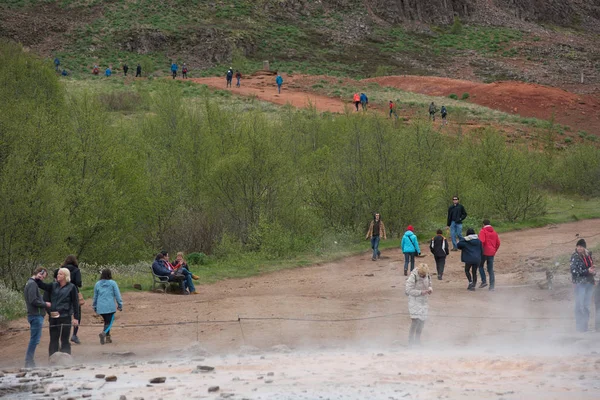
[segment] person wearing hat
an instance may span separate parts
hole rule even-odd
[[[385,227],[383,223],[380,218],[380,213],[375,213],[373,219],[370,224],[366,235],[366,239],[371,239],[371,245],[373,252],[372,261],[376,261],[380,256],[380,252],[378,248],[379,244],[381,238],[386,239],[386,234]]]
[[[575,310],[576,330],[579,332],[587,332],[590,315],[590,307],[594,290],[594,283],[595,267],[593,261],[591,252],[587,251],[585,239],[579,239],[576,244],[576,250],[572,255],[570,261],[570,266],[572,281],[574,285],[575,299]],[[598,325],[598,309],[596,312],[596,325]]]
[[[404,255],[404,276],[407,276],[408,272],[408,266],[410,261],[410,269],[411,273],[414,269],[415,261],[415,256],[421,254],[419,246],[417,237],[414,233],[414,229],[412,225],[409,225],[406,230],[401,241],[401,245],[402,251]]]
[[[469,282],[468,289],[470,291],[475,291],[477,280],[477,270],[481,262],[483,251],[482,243],[479,239],[473,228],[468,228],[466,234],[468,235],[464,237],[457,243],[457,248],[461,250],[461,261],[465,263],[465,274]]]

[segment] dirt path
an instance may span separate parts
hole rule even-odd
[[[77,360],[107,360],[105,352],[132,351],[144,358],[154,355],[157,347],[177,347],[197,339],[212,351],[234,351],[244,344],[265,348],[279,344],[295,347],[366,343],[376,339],[379,345],[389,345],[397,341],[405,342],[408,316],[402,315],[380,319],[342,322],[262,321],[244,321],[240,323],[216,323],[130,328],[120,328],[124,324],[151,324],[221,320],[237,320],[238,316],[247,317],[278,317],[332,319],[369,317],[406,311],[402,255],[396,248],[384,251],[381,261],[372,262],[368,253],[321,265],[294,269],[246,279],[224,281],[201,287],[202,296],[165,295],[147,292],[129,292],[124,295],[125,311],[119,314],[113,333],[115,343],[109,347],[98,344],[100,321],[93,317],[90,301],[83,308],[83,324],[79,334],[83,344],[72,348]],[[576,239],[575,234],[587,238],[589,247],[600,244],[600,220],[588,220],[551,227],[501,234],[502,246],[496,258],[497,292],[481,290],[474,293],[468,292],[459,253],[450,252],[444,281],[434,280],[435,295],[431,299],[432,316],[425,333],[426,340],[453,345],[478,342],[482,338],[496,337],[498,341],[510,343],[516,333],[536,335],[541,330],[562,333],[571,332],[572,320],[542,321],[511,321],[510,317],[531,315],[539,317],[558,316],[570,318],[572,313],[571,289],[565,274],[559,277],[556,291],[543,291],[535,287],[512,287],[532,283],[544,277],[543,266],[553,264],[555,258],[572,251]],[[28,332],[9,331],[2,332],[3,351],[0,366],[21,365],[28,341]],[[40,364],[44,364],[49,335],[45,329],[37,355]],[[492,316],[510,318],[506,320],[471,320],[450,316]],[[26,328],[28,323],[23,319],[10,323],[10,328]],[[433,266],[433,259],[428,255],[423,260]],[[566,271],[569,267],[562,265],[561,270]]]

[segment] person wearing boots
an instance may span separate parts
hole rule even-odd
[[[484,266],[487,262],[487,270],[489,277],[489,290],[494,292],[495,287],[494,258],[500,246],[500,240],[497,233],[490,224],[489,218],[488,219],[483,220],[483,226],[479,233],[479,240],[482,242],[483,254],[481,263],[479,267],[479,271],[481,278],[481,283],[480,288],[483,288],[487,286],[486,277]]]
[[[462,223],[467,216],[466,210],[463,205],[459,203],[459,197],[454,195],[452,200],[453,204],[449,207],[448,211],[447,220],[447,226],[446,228],[450,230],[450,235],[453,246],[452,251],[458,251],[457,245],[457,241],[463,239],[462,232]]]
[[[410,261],[410,271],[412,272],[415,266],[415,256],[421,254],[419,246],[417,237],[414,233],[414,229],[412,225],[409,225],[406,230],[401,241],[401,248],[404,255],[404,276],[407,276],[408,272],[408,266]]]
[[[385,241],[386,235],[385,227],[383,223],[380,218],[380,214],[375,212],[373,219],[370,223],[366,236],[366,239],[371,239],[371,246],[373,251],[372,260],[373,262],[380,258],[380,252],[378,247],[382,236]]]
[[[405,293],[408,297],[408,306],[411,319],[411,325],[409,331],[409,345],[420,345],[420,337],[426,320],[428,315],[428,296],[432,294],[431,278],[429,272],[427,264],[419,264],[416,270],[413,270],[405,285]]]
[[[101,345],[108,343],[112,343],[111,332],[111,328],[113,324],[116,311],[122,311],[123,307],[123,304],[119,288],[117,284],[112,278],[112,274],[110,269],[104,269],[101,273],[100,279],[95,285],[94,290],[93,307],[94,311],[102,317],[104,322],[104,326],[103,330],[99,335]]]
[[[467,228],[467,236],[463,238],[458,242],[457,247],[462,250],[461,257],[461,261],[465,263],[465,274],[469,282],[468,289],[470,291],[474,291],[477,281],[477,269],[481,262],[483,251],[481,242],[478,237],[473,228]]]
[[[445,266],[445,262],[446,258],[449,253],[449,249],[447,239],[443,236],[441,228],[436,231],[436,236],[431,239],[430,245],[430,249],[434,257],[436,263],[437,277],[438,280],[442,280]]]
[[[595,279],[594,277],[596,273],[592,255],[587,249],[586,241],[583,239],[579,239],[576,244],[576,250],[572,255],[570,261],[570,266],[572,281],[574,285],[575,297],[575,312],[576,330],[579,332],[587,332],[590,315],[590,308],[594,289]],[[596,316],[596,324],[598,324],[598,316]],[[596,312],[598,315],[598,308]]]

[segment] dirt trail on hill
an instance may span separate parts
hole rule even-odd
[[[374,82],[382,86],[388,86],[411,92],[445,97],[453,93],[460,97],[464,93],[469,93],[469,102],[523,117],[531,117],[548,120],[554,115],[555,122],[596,135],[600,134],[600,100],[597,96],[574,94],[561,89],[520,82],[499,82],[488,84],[446,78],[415,76],[390,76],[388,77],[373,78],[353,82],[358,88],[363,84]],[[273,76],[258,75],[244,77],[240,88],[225,89],[225,78],[215,77],[189,79],[194,82],[218,89],[229,90],[233,93],[244,96],[255,96],[259,99],[281,105],[289,104],[299,108],[304,108],[310,104],[316,107],[318,111],[342,112],[346,109],[354,112],[354,107],[350,99],[345,100],[312,93],[310,87],[322,77],[297,74],[291,75],[283,74],[284,82],[282,93],[278,95]],[[371,104],[369,109],[376,109],[387,114],[386,104]]]

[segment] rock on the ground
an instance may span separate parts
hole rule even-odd
[[[60,384],[50,384],[46,386],[46,392],[49,393],[54,393],[62,391],[66,389],[66,388],[64,385]]]
[[[215,368],[211,366],[202,365],[198,365],[196,369],[202,372],[210,372],[214,371]]]
[[[52,354],[49,359],[49,364],[52,366],[69,366],[73,364],[73,359],[71,355],[66,353],[61,352],[57,352],[53,354]]]
[[[218,386],[212,386],[208,388],[208,392],[210,393],[211,392],[216,392],[220,390],[220,387]]]
[[[95,378],[99,379],[103,379],[105,378],[105,374],[97,374],[96,373]]]
[[[155,377],[157,378],[152,378],[150,381],[150,383],[154,384],[163,383],[166,381],[166,377]]]
[[[105,377],[105,381],[108,382],[113,382],[117,381],[117,376],[113,375]]]

